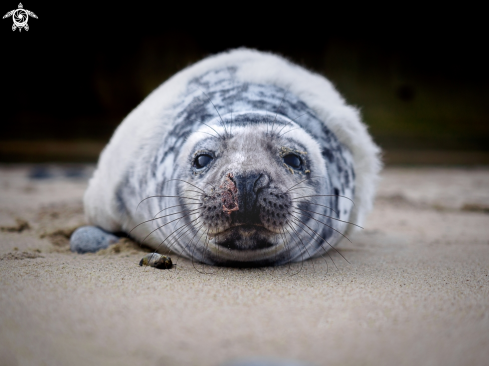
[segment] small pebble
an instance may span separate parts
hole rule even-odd
[[[93,253],[106,248],[110,245],[115,243],[119,241],[118,237],[103,230],[97,227],[93,226],[83,226],[74,231],[70,239],[70,247],[71,251],[82,254],[85,253]]]
[[[173,266],[173,264],[170,257],[158,254],[159,253],[150,253],[143,257],[138,265],[143,266],[150,266],[159,269],[171,269]]]

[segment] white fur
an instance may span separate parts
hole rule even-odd
[[[375,145],[360,118],[358,110],[348,105],[327,79],[291,63],[283,58],[273,54],[241,48],[209,57],[179,72],[156,89],[136,108],[124,119],[101,154],[98,166],[90,182],[84,198],[86,216],[89,223],[112,232],[122,230],[121,219],[116,208],[115,192],[130,165],[142,170],[148,166],[143,163],[148,162],[172,124],[172,107],[182,96],[190,80],[210,70],[231,66],[238,66],[237,78],[244,82],[275,85],[289,91],[306,103],[337,137],[352,152],[356,177],[355,207],[352,212],[351,221],[359,225],[363,223],[365,216],[372,207],[379,172],[381,168],[380,149]]]

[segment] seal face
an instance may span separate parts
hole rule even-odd
[[[188,83],[188,93],[177,107],[177,120],[153,158],[152,169],[141,175],[129,170],[126,184],[120,185],[121,215],[134,215],[129,209],[148,196],[160,195],[140,204],[141,222],[153,217],[159,212],[155,224],[161,227],[152,234],[153,239],[174,251],[202,262],[226,265],[255,265],[278,264],[310,257],[336,241],[344,229],[342,221],[348,221],[354,193],[354,170],[351,154],[304,103],[284,89],[268,85],[241,83],[236,80],[234,67],[207,72]]]
[[[228,62],[194,74],[187,79],[174,102],[163,110],[169,120],[163,133],[157,127],[149,130],[150,142],[145,145],[142,139],[132,153],[137,155],[112,187],[112,209],[105,213],[113,219],[110,223],[103,217],[97,222],[96,205],[90,202],[91,189],[100,181],[104,159],[113,160],[115,152],[107,148],[102,157],[85,199],[89,220],[109,230],[110,224],[123,229],[136,239],[162,251],[172,251],[197,261],[214,265],[243,266],[277,265],[302,260],[325,253],[343,238],[351,219],[356,189],[355,159],[350,149],[343,143],[312,107],[289,88],[252,77],[242,78],[239,62]],[[157,98],[150,98],[141,105],[149,104],[149,111]],[[289,64],[292,73],[298,67]]]

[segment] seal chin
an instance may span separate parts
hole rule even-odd
[[[267,249],[271,248],[276,245],[273,239],[277,234],[260,225],[244,224],[240,224],[229,228],[221,232],[212,234],[215,240],[215,243],[219,246],[231,250],[243,251]]]

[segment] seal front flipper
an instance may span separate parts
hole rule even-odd
[[[106,248],[110,245],[118,242],[120,238],[103,230],[95,226],[83,226],[74,231],[70,239],[70,247],[71,251],[82,254],[85,253],[93,253]]]

